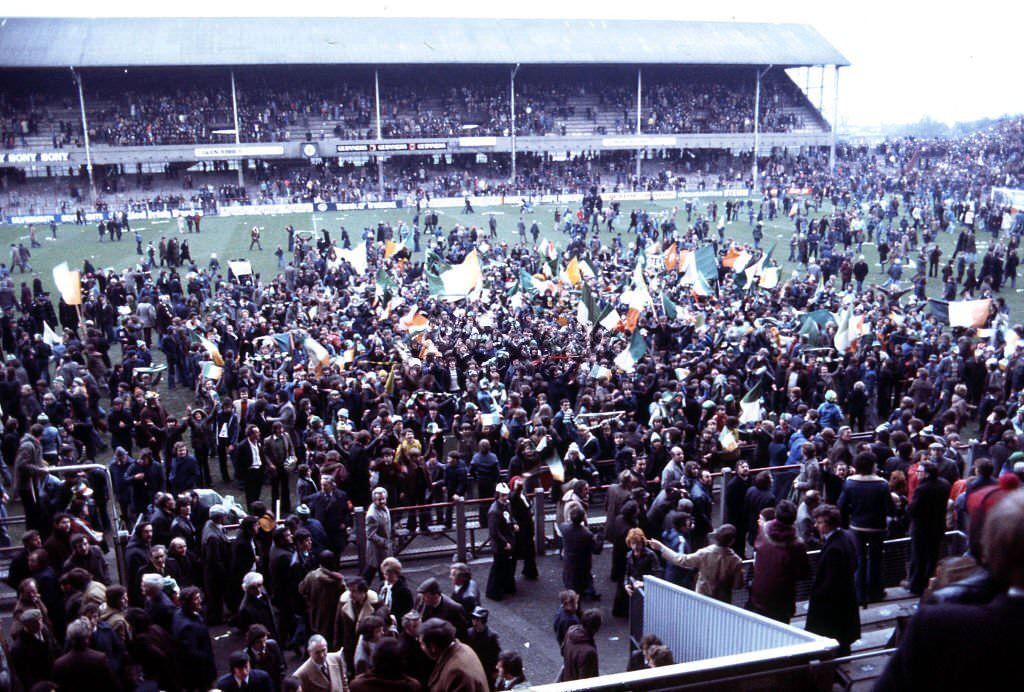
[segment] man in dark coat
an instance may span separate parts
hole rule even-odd
[[[13,636],[9,655],[10,665],[14,673],[20,681],[23,689],[27,690],[40,681],[49,679],[58,648],[53,636],[44,625],[42,612],[34,608],[24,610],[18,617],[22,628]]]
[[[746,494],[752,483],[749,466],[746,461],[741,460],[736,463],[735,473],[726,485],[724,500],[725,508],[725,523],[731,524],[736,527],[737,533],[733,548],[742,559],[745,555],[748,526],[748,519],[745,512],[745,504]]]
[[[478,605],[471,614],[471,620],[472,624],[464,634],[463,639],[468,646],[475,652],[485,670],[490,675],[496,668],[501,648],[498,635],[489,628],[487,622],[490,611]]]
[[[601,596],[595,590],[592,572],[592,556],[601,552],[603,545],[601,538],[593,533],[584,525],[585,513],[582,507],[574,506],[569,511],[570,521],[561,525],[563,546],[562,551],[563,573],[563,584],[565,588],[575,590],[578,594],[590,596],[596,600]]]
[[[218,625],[223,621],[227,578],[230,574],[231,546],[223,527],[226,520],[226,512],[222,505],[216,505],[210,508],[209,518],[203,529],[201,539],[201,562],[203,573],[203,582],[207,599],[207,622],[211,625]]]
[[[347,544],[351,513],[349,500],[346,494],[336,487],[333,477],[323,476],[321,480],[321,491],[310,496],[307,501],[312,517],[322,524],[327,534],[329,544],[328,548],[336,555],[341,555]]]
[[[207,690],[216,677],[215,661],[209,631],[201,615],[202,603],[202,595],[199,589],[193,586],[184,588],[180,595],[181,608],[174,615],[172,626],[172,634],[177,646],[178,661],[180,665],[180,677],[183,689],[190,690]]]
[[[850,645],[860,637],[859,604],[854,575],[858,564],[856,541],[848,531],[841,528],[841,513],[835,505],[822,504],[813,511],[815,524],[823,540],[820,558],[809,600],[806,629],[811,632],[836,639],[840,644],[837,655],[842,656],[850,655]]]
[[[512,518],[509,500],[510,489],[505,483],[499,483],[496,489],[496,498],[489,508],[488,515],[488,524],[490,539],[494,555],[486,589],[487,598],[497,601],[502,600],[505,595],[516,594],[515,577],[515,564],[513,554],[515,543],[516,526]]]
[[[792,502],[783,499],[775,508],[775,518],[765,523],[754,544],[755,554],[752,579],[749,592],[748,608],[765,616],[788,624],[795,611],[797,582],[810,576],[810,567],[805,544],[798,537],[795,527],[797,509]]]
[[[423,621],[435,618],[444,620],[452,624],[457,632],[465,632],[469,624],[468,616],[460,605],[442,593],[440,585],[437,579],[431,577],[423,581],[418,588],[418,597],[414,609],[419,612]]]
[[[235,452],[236,477],[243,480],[245,490],[246,506],[259,499],[266,476],[266,470],[267,462],[263,448],[259,427],[251,424],[246,431],[246,438],[237,445]]]
[[[909,573],[909,590],[916,595],[922,595],[938,561],[940,547],[945,530],[946,512],[950,494],[950,483],[939,475],[938,465],[931,461],[924,461],[918,465],[919,482],[907,510],[911,523],[911,551]]]
[[[268,674],[260,669],[252,668],[248,654],[244,650],[232,653],[229,658],[230,672],[217,679],[214,687],[224,692],[239,692],[243,690],[250,692],[273,692],[272,680]]]
[[[570,681],[599,676],[599,663],[595,637],[601,626],[602,620],[600,610],[591,609],[584,612],[581,617],[581,624],[570,627],[562,646],[563,662],[563,669],[559,681]]]
[[[250,572],[245,575],[243,582],[243,587],[245,594],[240,605],[236,623],[241,632],[246,632],[251,624],[262,624],[273,639],[278,640],[277,618],[268,595],[264,590],[263,577],[259,572]]]

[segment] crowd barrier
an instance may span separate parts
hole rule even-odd
[[[828,662],[838,645],[835,640],[819,636],[702,595],[653,576],[644,578],[644,588],[632,596],[630,611],[631,653],[642,634],[656,634],[673,653],[675,664],[667,666],[609,675],[572,682],[535,686],[535,690],[546,692],[567,692],[571,690],[673,690],[699,687],[703,690],[778,689],[829,690],[833,672]]]
[[[308,214],[341,211],[403,209],[414,205],[416,201],[408,199],[343,203],[335,202],[315,202],[237,205],[220,205],[214,216],[270,216],[288,214]],[[463,208],[468,197],[474,207],[520,206],[524,198],[534,204],[563,204],[581,206],[583,193],[535,195],[528,192],[518,192],[505,195],[472,195],[443,198],[433,198],[428,202],[431,208],[444,209]],[[747,198],[751,192],[745,187],[739,188],[707,190],[681,190],[602,193],[604,202],[641,202],[712,198]],[[2,223],[14,225],[62,223],[75,223],[76,214],[35,214],[31,215],[5,215]],[[144,220],[170,220],[181,216],[207,213],[201,207],[189,207],[177,209],[127,212],[129,221]],[[86,212],[85,219],[89,224],[108,220],[120,212]]]

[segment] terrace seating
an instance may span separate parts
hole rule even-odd
[[[202,79],[179,75],[124,83],[111,77],[87,79],[86,105],[92,143],[97,146],[140,146],[229,142],[235,136],[215,131],[234,129],[231,92],[221,75],[207,75]],[[290,141],[336,137],[349,139],[376,138],[377,126],[371,81],[360,75],[327,75],[295,73],[274,79],[257,72],[241,80],[237,95],[240,139],[245,142]],[[509,94],[505,77],[441,72],[439,78],[428,83],[415,74],[384,75],[381,88],[381,127],[384,138],[424,138],[469,135],[506,136],[509,132]],[[521,78],[516,87],[516,131],[519,136],[592,136],[634,132],[636,124],[636,89],[623,74],[563,74],[545,71],[540,79]],[[642,125],[643,133],[752,132],[753,96],[747,76],[727,71],[712,75],[685,70],[655,74],[643,88]],[[81,143],[81,123],[76,101],[65,90],[48,93],[45,87],[30,96],[0,93],[0,146],[11,148],[73,145]],[[761,130],[819,132],[828,127],[821,116],[788,78],[777,75],[763,83]]]

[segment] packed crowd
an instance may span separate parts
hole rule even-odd
[[[234,127],[231,89],[225,78],[201,73],[188,82],[162,73],[150,78],[143,73],[138,79],[121,76],[85,76],[87,116],[92,144],[140,146],[234,142]],[[242,142],[267,142],[332,135],[351,140],[377,137],[372,75],[346,75],[330,77],[311,72],[306,85],[296,86],[295,78],[273,80],[241,78],[237,93],[240,136]],[[455,73],[450,79],[426,84],[411,75],[384,76],[381,86],[381,132],[387,138],[509,135],[509,89],[505,77],[477,77],[463,83]],[[647,133],[752,132],[754,95],[749,80],[728,73],[713,79],[686,73],[658,78],[644,97],[643,131]],[[518,136],[564,135],[567,121],[594,122],[594,133],[603,113],[609,115],[617,133],[633,132],[636,124],[636,94],[628,79],[591,77],[581,80],[571,76],[561,81],[523,79],[517,83],[516,124]],[[62,86],[52,94],[36,90],[29,99],[15,93],[0,95],[0,141],[5,148],[23,147],[40,135],[52,140],[53,147],[84,145],[75,95]],[[805,100],[789,78],[768,78],[764,83],[761,116],[762,131],[785,132],[802,125],[786,108],[803,106]],[[573,99],[583,99],[588,104],[577,109]]]
[[[754,132],[754,96],[747,83],[737,79],[719,83],[709,84],[698,81],[657,83],[648,88],[644,113],[643,132],[664,134],[709,132],[724,133]],[[804,126],[801,118],[786,108],[800,105],[803,98],[790,80],[766,79],[762,86],[762,101],[759,113],[759,129],[763,132],[786,132]],[[624,122],[633,124],[627,117]]]
[[[894,143],[881,151],[851,150],[834,176],[812,158],[769,169],[764,198],[694,204],[660,213],[606,204],[595,185],[578,208],[556,209],[560,252],[541,242],[539,226],[524,214],[516,222],[516,243],[498,242],[497,226],[443,226],[424,204],[405,223],[306,239],[290,230],[280,273],[260,280],[185,255],[186,234],[141,254],[139,266],[118,273],[81,263],[81,309],[46,295],[39,280],[15,290],[16,267],[0,266],[2,455],[10,470],[3,489],[24,507],[26,530],[7,577],[18,593],[5,668],[27,689],[48,680],[69,689],[209,689],[511,689],[526,682],[521,658],[489,627],[487,604],[510,598],[538,577],[532,503],[555,498],[564,587],[554,624],[566,681],[596,675],[601,610],[580,608],[580,599],[599,599],[591,556],[611,542],[612,616],[621,616],[650,573],[727,601],[746,578],[740,559],[754,555],[749,608],[782,621],[793,617],[796,582],[808,575],[807,549],[822,549],[806,628],[837,639],[843,652],[859,637],[859,607],[885,597],[880,568],[884,538],[909,534],[913,547],[906,588],[924,595],[949,526],[969,530],[972,557],[993,570],[971,594],[986,602],[1020,583],[1020,544],[1001,562],[985,547],[989,532],[1024,472],[1024,340],[998,291],[1014,280],[1021,218],[985,206],[989,186],[1020,178],[1020,120],[963,141]],[[429,578],[412,588],[393,554],[396,536],[451,524],[453,516],[405,507],[475,496],[494,552],[486,582],[463,564],[452,565],[450,589]],[[960,236],[953,268],[964,259],[963,293],[983,301],[965,324],[935,306],[949,278],[909,276],[891,270],[926,259],[941,232]],[[775,214],[793,220],[795,275],[782,278],[757,230]],[[362,569],[339,568],[353,537],[353,507],[366,507]],[[245,640],[227,660],[215,659],[209,627],[227,621]],[[132,527],[120,581],[105,557],[117,525]],[[671,663],[673,653],[649,637],[631,667]],[[712,473],[733,468],[722,494],[726,523],[714,526]],[[226,505],[205,488],[241,486],[246,505]],[[607,484],[603,533],[590,527],[599,487]],[[162,383],[188,392],[184,410],[165,407]],[[732,242],[726,220],[753,228],[752,244]],[[64,474],[61,467],[96,461],[114,452],[107,468]],[[875,241],[879,268],[859,259],[867,242]],[[979,234],[990,236],[992,259],[977,257]],[[809,195],[770,194],[791,185],[812,188]],[[618,235],[604,245],[595,231],[604,226]],[[111,231],[133,232],[125,217]],[[256,228],[248,248],[263,248]],[[536,682],[555,671],[530,671]]]

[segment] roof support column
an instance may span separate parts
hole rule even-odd
[[[637,75],[637,105],[636,128],[636,135],[640,138],[642,127],[642,68],[638,68]],[[638,185],[641,172],[641,156],[642,150],[638,148],[636,152],[636,174]]]
[[[840,65],[834,65],[833,104],[832,122],[830,140],[829,168],[831,172],[834,172],[836,164],[836,132],[838,125],[839,87],[839,75]]]
[[[759,181],[759,170],[758,159],[760,148],[760,103],[761,81],[764,76],[774,67],[770,65],[763,70],[756,70],[755,98],[754,111],[754,135],[752,173],[752,189],[756,194],[760,188]]]
[[[375,99],[375,103],[377,126],[377,140],[382,141],[382,130],[380,100],[379,77],[379,71],[375,68],[374,75]],[[383,160],[378,150],[377,159],[379,197],[382,202],[384,199]]]
[[[234,131],[236,146],[240,144],[240,134],[238,114],[236,84],[233,68],[230,73],[231,83]],[[244,189],[244,167],[245,159],[240,157],[237,161],[238,177],[238,186]]]
[[[516,135],[515,98],[515,79],[520,65],[517,63],[510,73],[510,115],[511,155],[510,182],[514,187],[516,178],[516,160],[517,156],[516,151]]]
[[[80,105],[80,109],[86,158],[86,167],[89,181],[90,203],[94,205],[96,198],[96,191],[94,181],[94,177],[93,166],[91,158],[91,147],[84,99],[84,95],[81,77],[72,66],[70,69],[77,87]]]

